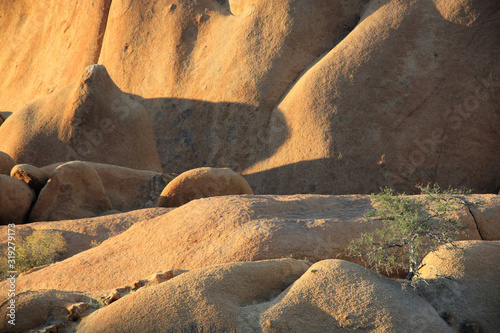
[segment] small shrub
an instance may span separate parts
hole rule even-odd
[[[33,268],[45,265],[50,264],[56,261],[58,255],[62,254],[66,249],[66,243],[62,233],[48,230],[36,230],[29,236],[24,239],[22,237],[17,241],[15,255],[15,270],[19,273],[27,271]],[[8,269],[7,258],[5,255],[0,264],[2,276],[2,279],[5,278],[6,271],[13,269]]]
[[[384,226],[372,233],[363,233],[360,238],[353,240],[348,248],[349,255],[360,257],[369,266],[379,272],[384,271],[388,274],[393,274],[400,270],[408,270],[407,280],[412,280],[415,275],[419,275],[420,263],[426,254],[437,249],[440,245],[449,244],[458,249],[457,245],[452,244],[460,235],[464,235],[466,227],[459,222],[453,213],[463,208],[464,200],[459,196],[471,193],[470,191],[453,189],[443,190],[437,185],[427,187],[418,186],[424,196],[422,200],[402,194],[397,194],[393,190],[386,188],[379,194],[371,196],[376,208],[365,215],[365,219],[378,219],[384,221]]]

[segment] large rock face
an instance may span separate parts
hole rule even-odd
[[[332,48],[356,23],[364,1],[320,0],[235,1],[165,0],[154,2],[140,2],[124,0],[112,2],[107,28],[99,61],[107,67],[112,77],[122,89],[139,96],[151,116],[164,171],[178,173],[201,166],[229,167],[238,172],[255,161],[267,135],[269,117],[272,110],[302,71],[324,52]]]
[[[27,0],[23,1],[0,1],[0,45],[4,45],[0,54],[0,71],[1,75],[0,86],[0,111],[15,111],[33,100],[51,93],[59,88],[76,81],[86,66],[96,63],[100,53],[111,0],[100,0],[89,2],[74,0],[56,2],[46,1]]]
[[[378,331],[452,332],[451,328],[442,320],[434,309],[411,290],[403,291],[400,284],[355,264],[338,260],[322,261],[310,267],[305,263],[297,260],[286,260],[218,265],[185,273],[167,282],[126,297],[84,318],[75,332],[103,332],[128,331],[154,332],[161,330],[198,331],[275,332],[349,332],[375,326]],[[154,321],[150,318],[161,313]]]
[[[78,160],[83,160],[118,165],[141,170],[162,171],[149,119],[143,107],[138,103],[133,101],[114,84],[103,65],[92,65],[83,72],[80,82],[66,86],[50,95],[40,99],[11,115],[0,127],[0,149],[10,155],[19,163],[31,164],[39,167],[59,162]]]
[[[479,192],[498,192],[500,181],[498,173],[500,163],[498,134],[500,90],[500,68],[497,63],[500,52],[500,2],[485,0],[440,1],[371,1],[356,28],[327,54],[316,62],[294,85],[273,112],[270,122],[285,122],[289,131],[271,132],[267,153],[276,151],[270,158],[244,171],[252,174],[247,179],[257,193],[365,193],[378,190],[379,186],[389,186],[412,193],[414,184],[434,181],[444,186],[467,187]]]
[[[8,105],[21,105],[45,91],[77,80],[76,69],[91,58],[107,66],[113,78],[135,100],[143,104],[150,115],[163,171],[177,173],[203,166],[227,167],[244,174],[255,192],[261,194],[321,193],[328,194],[370,193],[385,185],[412,193],[415,184],[431,181],[447,186],[472,188],[477,192],[498,192],[500,181],[497,176],[500,163],[498,139],[500,72],[497,60],[500,54],[500,3],[492,0],[414,0],[402,2],[398,0],[372,1],[362,10],[367,1],[320,0],[236,1],[196,0],[141,2],[122,0],[112,2],[107,17],[107,2],[98,2],[86,11],[71,3],[56,6],[63,18],[55,18],[51,9],[44,26],[60,26],[62,32],[40,29],[27,40],[53,39],[52,43],[24,43],[26,57],[6,51],[0,60],[6,78]],[[17,4],[5,10],[7,20],[0,36],[8,46],[18,35],[28,35],[27,26],[39,16],[38,3]],[[130,158],[141,165],[106,160],[101,156],[91,160],[137,168],[160,169],[158,160],[146,163],[147,158]],[[66,71],[38,65],[48,58],[55,58],[68,67]],[[12,59],[29,58],[31,66],[12,66]],[[100,141],[98,135],[81,141],[87,148]],[[23,102],[11,97],[10,91],[23,91]],[[69,51],[64,48],[68,33],[74,38]],[[113,149],[131,147],[130,143],[113,145]],[[78,29],[84,20],[91,29]],[[65,17],[75,7],[76,17]],[[74,61],[78,47],[82,57]],[[76,31],[87,32],[81,39]],[[56,81],[53,73],[63,73]]]
[[[215,264],[239,261],[251,261],[289,257],[308,260],[314,262],[331,258],[347,258],[343,254],[351,239],[358,237],[363,232],[370,232],[381,225],[381,221],[365,221],[364,214],[372,208],[370,196],[341,196],[298,195],[294,196],[238,196],[216,197],[194,200],[162,216],[135,224],[125,232],[95,248],[36,272],[27,275],[17,280],[19,291],[26,287],[33,288],[72,290],[80,288],[95,290],[111,289],[148,276],[157,271],[171,268],[193,269]],[[473,218],[465,207],[461,221],[470,225],[471,239],[480,239]],[[92,275],[82,274],[90,265],[94,271]],[[75,281],[74,276],[81,277]]]

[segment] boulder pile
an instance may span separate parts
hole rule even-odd
[[[0,1],[0,257],[0,290],[0,332],[15,332],[463,332],[497,333],[500,327],[500,176],[500,65],[500,2],[495,0],[274,0],[38,1]],[[417,226],[420,237],[431,227],[439,232],[423,242],[433,242],[455,220],[465,226],[463,235],[430,245],[433,251],[411,263],[417,273],[402,281],[408,272],[376,273],[368,263],[347,250],[353,240],[400,220],[368,215],[381,203],[372,194],[386,187],[412,196],[387,210],[407,212],[428,197],[418,195],[418,185],[473,189],[471,194],[460,194],[455,211],[441,214],[438,200],[410,214],[430,213],[433,217]],[[50,241],[36,243],[41,233],[65,238],[65,252],[47,253]],[[383,256],[416,240],[403,236],[378,253]],[[50,264],[37,256],[51,258]]]

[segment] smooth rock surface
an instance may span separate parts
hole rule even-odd
[[[144,108],[138,103],[132,100],[116,86],[103,65],[92,65],[85,69],[79,82],[68,85],[43,98],[37,100],[11,115],[0,128],[0,149],[9,154],[20,164],[30,164],[40,167],[59,162],[82,160],[117,165],[141,170],[162,171],[149,118]]]
[[[0,225],[15,224],[21,224],[27,221],[29,212],[33,202],[35,199],[35,193],[28,185],[21,181],[12,177],[0,174]],[[7,237],[7,232],[4,236]]]
[[[100,177],[93,167],[83,162],[76,161],[63,164],[57,167],[54,172],[50,174],[50,179],[40,193],[30,215],[29,222],[46,221],[53,221],[93,217],[114,209],[107,197]]]
[[[123,90],[132,93],[146,108],[151,117],[164,172],[179,174],[187,170],[205,166],[226,167],[239,171],[255,162],[268,134],[268,121],[272,110],[302,72],[323,53],[331,48],[356,25],[365,0],[287,0],[265,1],[186,1],[161,0],[152,2],[116,1],[112,3],[107,27],[99,62],[107,67],[111,76]]]
[[[31,0],[24,1],[0,1],[0,45],[3,45],[0,57],[0,71],[2,79],[0,83],[0,111],[16,111],[35,99],[45,96],[62,87],[78,80],[86,66],[97,63],[101,49],[111,0],[99,0],[91,2],[85,2],[73,0],[54,2]]]
[[[162,192],[156,207],[178,207],[195,199],[217,196],[238,195],[248,195],[253,194],[252,190],[244,178],[229,168],[213,168],[206,167],[190,170],[185,172],[173,179],[165,188]]]
[[[464,187],[474,189],[475,193],[499,193],[500,142],[496,139],[500,121],[500,68],[497,63],[500,53],[499,33],[500,29],[500,2],[488,0],[462,0],[411,1],[385,0],[370,1],[355,29],[329,52],[315,62],[296,82],[273,111],[268,124],[278,129],[287,124],[284,131],[271,131],[267,144],[266,159],[246,169],[243,173],[255,192],[261,194],[317,193],[332,194],[366,193],[377,192],[380,187],[388,186],[407,193],[418,193],[415,185],[434,182],[444,187]]]
[[[500,287],[498,282],[500,274],[500,241],[463,241],[455,243],[462,247],[463,251],[458,251],[442,246],[438,251],[428,254],[423,261],[426,265],[420,271],[423,278],[432,279],[436,277],[436,272],[440,277],[445,277],[432,282],[428,285],[421,283],[420,288],[423,295],[450,324],[457,331],[468,329],[481,332],[496,332],[500,326]]]
[[[83,162],[87,165],[95,169],[101,180],[107,196],[114,210],[122,212],[145,208],[150,208],[155,206],[161,193],[164,189],[166,184],[170,182],[174,177],[169,175],[147,170],[137,170],[113,165],[89,162]],[[52,173],[61,163],[58,163],[40,168],[45,172]]]
[[[403,290],[400,284],[355,264],[339,260],[322,261],[310,267],[305,262],[289,259],[246,263],[234,263],[213,266],[185,273],[167,282],[123,298],[83,319],[75,332],[113,332],[117,330],[152,332],[160,330],[187,330],[192,327],[201,330],[249,332],[282,332],[286,331],[309,332],[348,332],[375,327],[377,331],[453,332],[432,307],[426,303],[411,289]]]
[[[11,311],[6,307],[10,304],[6,301],[0,305],[0,316],[2,319],[0,322],[0,331],[5,332],[27,332],[40,326],[51,326],[46,324],[50,319],[53,322],[61,321],[70,314],[68,309],[72,304],[89,301],[89,297],[81,293],[77,293],[64,291],[50,290],[45,290],[41,291],[30,291],[17,294],[14,299],[16,308],[14,325],[9,324],[5,319],[10,317],[5,316]]]
[[[297,195],[293,196],[234,196],[206,198],[192,201],[157,218],[136,223],[125,232],[92,249],[18,279],[18,289],[33,288],[68,290],[108,290],[148,276],[157,271],[172,268],[189,270],[223,263],[283,258],[307,259],[312,262],[333,258],[349,258],[342,255],[351,240],[360,236],[361,232],[371,232],[382,223],[376,220],[366,221],[363,215],[372,208],[370,196],[337,196]],[[462,222],[471,224],[470,233],[474,239],[480,239],[469,211],[464,207]],[[95,273],[91,276],[82,274],[90,265]],[[80,276],[76,281],[73,276]]]
[[[475,220],[482,240],[500,240],[500,195],[472,195],[467,197],[467,201],[469,202],[469,209]]]
[[[106,240],[119,234],[125,231],[135,223],[154,218],[165,214],[172,209],[164,208],[150,208],[148,209],[142,209],[129,212],[82,219],[57,221],[28,223],[20,225],[16,225],[16,233],[17,237],[25,238],[30,235],[36,230],[45,230],[61,232],[66,242],[66,251],[58,257],[62,260],[99,245]],[[0,226],[0,248],[7,248],[7,237],[8,233],[7,226]]]

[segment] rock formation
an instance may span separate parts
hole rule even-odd
[[[500,256],[500,143],[498,136],[500,125],[500,1],[493,0],[265,0],[45,1],[0,1],[0,276],[12,268],[13,240],[6,236],[14,230],[16,250],[34,230],[60,231],[67,244],[67,251],[52,264],[30,268],[13,280],[0,280],[0,332],[213,332],[344,332],[361,331],[497,333],[500,322],[499,260]],[[468,227],[464,237],[427,255],[412,282],[376,273],[364,262],[345,253],[352,240],[383,225],[384,221],[364,215],[375,207],[369,194],[386,187],[416,195],[416,184],[472,188],[474,194],[461,196],[461,207],[450,216]],[[7,322],[16,302],[16,326]],[[449,216],[434,216],[433,227]]]
[[[209,168],[205,167],[187,171],[178,176],[169,183],[162,192],[156,207],[177,207],[196,199],[208,197],[219,196],[253,194],[252,190],[244,178],[236,173],[232,170],[227,168],[222,169],[216,168]]]
[[[206,198],[193,201],[156,218],[136,223],[124,232],[98,247],[18,279],[18,289],[31,288],[74,290],[81,288],[88,290],[107,290],[145,277],[158,270],[167,268],[194,269],[216,264],[244,261],[252,261],[290,257],[308,260],[312,262],[333,258],[356,260],[345,255],[345,250],[351,239],[358,237],[363,232],[370,232],[381,225],[380,221],[365,221],[364,214],[373,207],[369,196],[336,196],[299,195],[295,196],[231,196]],[[466,206],[460,214],[463,223],[470,226],[469,239],[480,240],[476,225]],[[91,276],[80,274],[90,266],[94,272]],[[77,281],[72,276],[81,276]]]
[[[424,266],[421,270],[422,277],[426,279],[434,279],[438,277],[445,277],[428,283],[423,282],[418,286],[422,294],[456,331],[466,331],[495,332],[500,326],[500,287],[497,280],[500,275],[500,242],[472,241],[465,241],[454,244],[460,247],[458,251],[447,245],[441,247],[438,251],[428,254],[423,261]]]
[[[97,63],[101,49],[111,0],[99,0],[92,2],[84,2],[75,0],[53,3],[43,1],[27,0],[28,1],[0,2],[0,11],[2,18],[0,22],[0,44],[4,46],[0,55],[0,71],[2,79],[0,83],[0,111],[16,111],[34,100],[52,93],[68,84],[77,81],[84,69],[89,65]]]
[[[9,175],[12,169],[16,164],[16,161],[9,155],[1,151],[0,152],[0,174]]]
[[[170,209],[166,208],[149,208],[130,212],[107,215],[98,217],[81,219],[20,224],[16,225],[16,239],[25,238],[32,234],[35,230],[45,230],[61,232],[66,242],[66,251],[57,257],[65,259],[84,251],[97,246],[109,238],[111,238],[125,231],[135,223],[154,218],[158,216],[166,214]],[[8,240],[6,236],[0,239],[0,249],[6,249]],[[7,226],[0,225],[0,232],[4,235],[8,234]]]
[[[288,131],[272,131],[268,143],[267,151],[276,153],[244,171],[251,176],[246,178],[257,193],[322,193],[329,194],[370,193],[382,186],[389,186],[408,193],[415,191],[414,185],[431,181],[443,186],[468,187],[479,193],[498,193],[499,185],[497,152],[500,148],[496,135],[499,124],[500,70],[497,60],[500,53],[500,45],[497,41],[500,31],[500,3],[488,0],[448,1],[371,1],[366,7],[359,23],[351,33],[303,74],[273,111],[269,123],[286,123]]]
[[[146,107],[151,117],[164,172],[177,173],[203,166],[228,167],[236,171],[241,171],[259,159],[268,133],[268,122],[272,110],[301,73],[324,52],[329,50],[354,27],[365,1],[319,0],[239,1],[183,1],[162,0],[154,3],[144,2],[112,3],[99,62],[107,67],[111,76],[123,90],[137,95],[136,99]]]
[[[113,209],[113,208],[106,195],[101,179],[95,170],[90,166],[82,162],[69,162],[59,166],[50,176],[50,180],[41,191],[30,215],[29,222],[44,221],[55,221],[59,220],[83,218],[96,216]]]
[[[46,184],[49,179],[50,174],[39,168],[28,164],[18,164],[13,167],[10,173],[11,177],[19,179],[23,181],[27,184],[38,194],[41,190]]]
[[[20,224],[26,222],[27,220],[30,209],[35,198],[35,193],[30,187],[20,180],[4,175],[0,174],[0,225],[15,224]],[[8,237],[5,233],[2,237]]]
[[[32,103],[10,116],[0,128],[0,149],[13,157],[18,163],[29,164],[40,167],[59,162],[83,160],[122,166],[141,170],[162,171],[149,119],[143,107],[120,91],[110,78],[105,68],[100,65],[93,65],[86,68],[79,82],[64,87],[51,94]]]
[[[158,199],[166,184],[170,182],[174,177],[173,176],[152,171],[142,170],[138,170],[106,164],[87,162],[83,162],[96,170],[102,182],[106,194],[114,210],[123,212],[138,209],[154,207],[157,203]],[[40,168],[45,172],[52,173],[62,163],[58,163]]]

